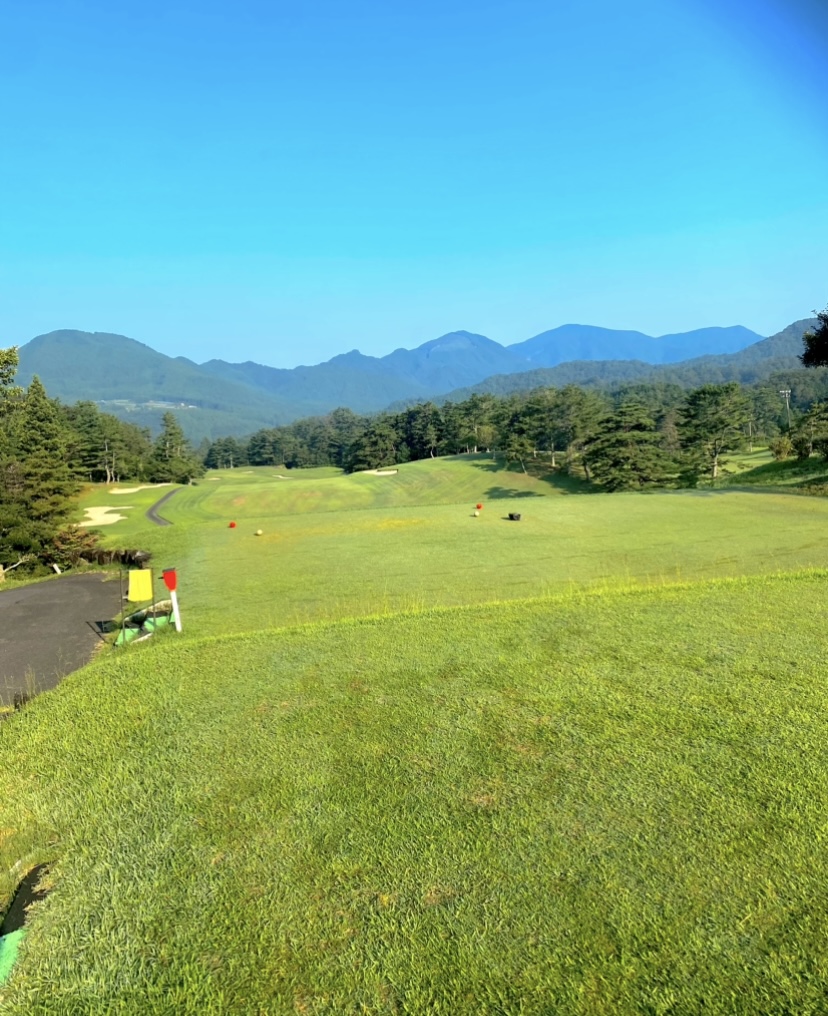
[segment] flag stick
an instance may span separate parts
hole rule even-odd
[[[176,631],[181,632],[182,628],[176,590],[172,590],[170,594],[172,606],[174,623]]]

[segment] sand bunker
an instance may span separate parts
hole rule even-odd
[[[279,474],[272,474],[277,478],[283,480],[287,480],[292,478]]]
[[[128,488],[110,489],[108,492],[112,495],[121,495],[134,493],[144,489],[150,489],[158,487],[162,487],[171,486],[171,483],[161,483],[157,484],[149,484]]]
[[[371,470],[365,470],[361,472],[367,475],[372,475],[383,476],[394,475],[398,473],[398,469],[373,469]]]
[[[85,509],[86,517],[78,524],[83,527],[100,526],[112,524],[127,518],[124,514],[109,514],[115,513],[132,508],[133,506],[120,505],[118,506],[102,506],[88,507]]]
[[[209,482],[217,482],[221,480],[223,478],[219,477],[209,477],[207,478]]]

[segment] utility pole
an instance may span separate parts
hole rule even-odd
[[[778,392],[785,400],[786,406],[787,418],[788,432],[791,428],[790,403],[791,389],[783,389]]]

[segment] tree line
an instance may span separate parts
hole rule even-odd
[[[161,434],[153,441],[149,431],[100,411],[94,402],[82,401],[68,407],[49,397],[37,376],[25,390],[14,384],[19,359],[15,348],[0,349],[0,578],[13,569],[42,570],[51,565],[70,566],[95,552],[96,538],[73,523],[74,497],[83,481],[114,483],[129,480],[156,482],[185,482],[204,472],[202,459],[193,452],[173,414],[165,414]]]
[[[701,385],[689,391],[678,384],[634,382],[607,392],[570,384],[502,395],[474,393],[460,402],[422,403],[397,411],[362,417],[346,409],[257,432],[245,440],[229,437],[212,442],[203,460],[208,468],[232,468],[238,465],[335,466],[350,472],[393,465],[439,455],[485,451],[524,471],[528,461],[543,456],[550,467],[590,481],[609,491],[642,489],[666,485],[694,486],[703,477],[718,478],[726,455],[740,449],[752,450],[755,443],[767,444],[778,459],[828,452],[828,309],[817,315],[817,327],[804,335],[803,366],[821,370],[796,372],[791,381],[782,376],[745,386],[735,381]]]
[[[509,395],[474,394],[464,401],[438,406],[429,401],[395,413],[360,416],[346,409],[280,427],[260,430],[247,439],[223,438],[211,443],[204,460],[208,468],[232,468],[239,465],[284,465],[289,468],[332,465],[352,472],[448,454],[487,452],[525,471],[528,461],[543,456],[550,466],[602,485],[608,490],[639,489],[675,481],[690,483],[705,474],[717,477],[725,453],[761,441],[771,443],[784,432],[784,409],[778,393],[764,386],[745,390],[736,382],[703,386],[689,393],[675,385],[632,385],[609,394],[572,385]]]

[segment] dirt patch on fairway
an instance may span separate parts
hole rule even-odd
[[[121,511],[130,509],[134,506],[122,505],[118,506],[102,506],[88,507],[85,509],[86,517],[78,524],[83,527],[95,527],[113,524],[128,517],[122,514],[117,514]]]
[[[157,484],[149,484],[126,488],[109,489],[108,493],[112,495],[124,495],[134,493],[144,489],[151,489],[170,486],[173,485],[170,483],[161,483]]]
[[[241,497],[234,498],[232,502],[233,506],[239,507],[246,503],[246,496],[239,496]]]

